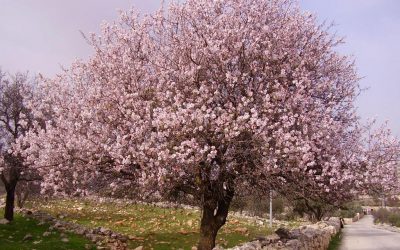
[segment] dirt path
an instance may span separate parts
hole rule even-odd
[[[364,217],[364,218],[357,222],[349,225],[346,225],[343,231],[342,235],[343,237],[341,245],[340,250],[400,250],[400,233],[397,233],[381,229],[376,228],[373,223],[373,218],[370,214]]]

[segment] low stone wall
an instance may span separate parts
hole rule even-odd
[[[277,249],[284,250],[325,250],[328,248],[330,241],[340,230],[340,222],[339,218],[331,218],[331,220],[319,222],[315,224],[303,226],[297,229],[289,230],[282,228],[278,229],[275,234],[260,238],[254,241],[250,242],[231,248],[231,250],[273,250]],[[215,250],[223,248],[217,247]]]
[[[355,222],[363,218],[364,216],[364,214],[363,213],[359,213],[359,214],[354,216],[352,219],[353,222]]]
[[[364,217],[364,215],[365,214],[361,213],[357,216],[357,215],[351,218],[343,218],[344,223],[345,225],[352,224],[354,222],[356,222]]]
[[[45,223],[50,224],[49,231],[56,230],[63,232],[68,232],[73,233],[84,236],[94,243],[97,247],[97,249],[101,249],[122,250],[128,249],[126,242],[130,239],[126,236],[112,231],[108,229],[103,227],[91,228],[86,227],[82,225],[62,220],[54,217],[44,212],[24,209],[18,210],[18,212],[25,214],[25,216],[33,218],[39,221],[39,224],[43,224]]]

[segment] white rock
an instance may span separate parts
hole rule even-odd
[[[0,219],[0,224],[3,225],[11,223],[10,222],[10,221],[4,218],[2,219]]]
[[[26,241],[34,239],[32,238],[34,237],[30,234],[26,234],[23,239],[23,241]]]

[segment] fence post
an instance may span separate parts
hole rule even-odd
[[[269,199],[270,199],[269,204],[269,225],[272,229],[272,190],[270,190]]]

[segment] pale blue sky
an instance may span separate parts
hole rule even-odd
[[[145,12],[153,11],[159,7],[161,0],[59,0],[0,0],[0,67],[7,71],[28,70],[33,73],[41,73],[50,77],[60,71],[60,65],[68,66],[76,58],[87,58],[91,51],[89,47],[81,36],[79,30],[85,33],[99,31],[99,24],[104,20],[112,21],[117,18],[117,9],[125,9],[134,6]],[[335,22],[336,26],[331,30],[346,38],[346,44],[339,48],[342,53],[354,55],[360,76],[364,77],[360,82],[363,88],[370,88],[361,95],[357,103],[360,115],[364,118],[371,117],[376,117],[382,120],[389,120],[394,133],[400,136],[400,68],[400,0],[299,0],[303,9],[316,13],[321,21]]]
[[[315,13],[321,21],[325,20],[329,23],[334,22],[335,26],[332,30],[345,38],[346,43],[339,48],[342,53],[354,55],[358,71],[360,76],[365,77],[360,81],[361,87],[370,89],[362,93],[357,102],[360,115],[365,119],[369,117],[376,117],[379,121],[389,120],[389,124],[395,134],[400,138],[400,25],[400,0],[300,0],[302,8]]]

